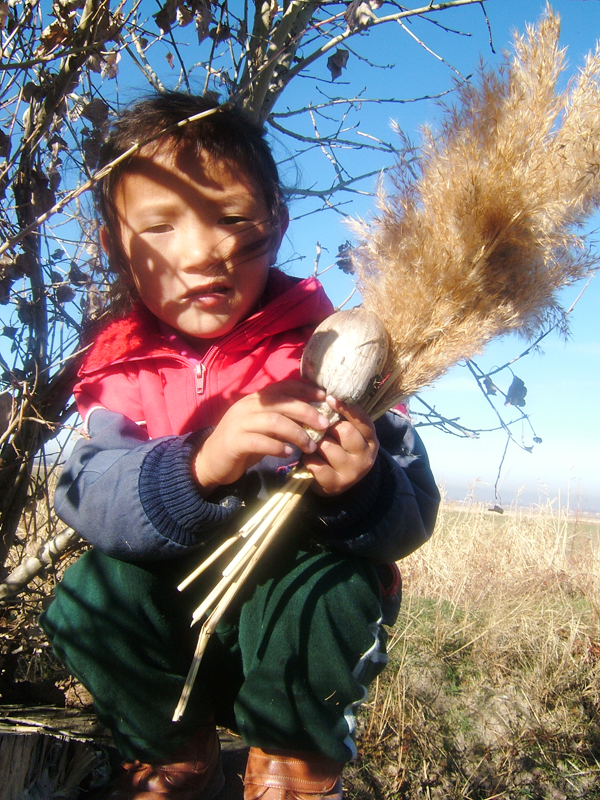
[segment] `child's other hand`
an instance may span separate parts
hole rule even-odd
[[[232,483],[243,475],[245,471],[266,456],[285,458],[293,453],[292,444],[306,454],[314,453],[316,445],[309,437],[302,425],[325,431],[329,422],[310,403],[325,400],[325,391],[305,382],[288,380],[273,384],[234,403],[202,445],[196,456],[193,466],[195,477],[207,496],[218,486]]]
[[[373,422],[360,406],[348,406],[328,396],[326,401],[344,418],[331,427],[318,445],[316,452],[304,456],[303,465],[313,474],[315,480],[312,489],[321,496],[330,496],[340,494],[361,480],[371,469],[377,456],[379,445]]]

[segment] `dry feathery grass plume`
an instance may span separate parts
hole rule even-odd
[[[373,417],[434,381],[459,360],[473,357],[493,338],[515,330],[530,339],[546,325],[557,324],[566,333],[566,316],[557,298],[558,289],[589,274],[595,266],[579,228],[600,203],[600,49],[589,56],[577,79],[561,92],[556,88],[564,66],[565,50],[558,47],[560,20],[548,6],[540,24],[515,37],[514,54],[497,72],[481,68],[478,82],[458,85],[456,105],[448,108],[439,134],[426,130],[416,167],[400,162],[391,173],[395,191],[387,195],[380,189],[377,216],[352,224],[361,239],[355,254],[359,287],[366,307],[378,313],[393,340],[387,370],[390,376],[369,408]]]

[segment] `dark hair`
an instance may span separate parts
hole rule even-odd
[[[98,167],[102,169],[124,154],[137,143],[169,142],[174,150],[190,148],[199,154],[202,150],[215,159],[227,161],[238,167],[262,189],[273,229],[277,228],[285,202],[277,168],[271,151],[265,139],[265,127],[240,108],[227,104],[220,105],[213,95],[200,96],[177,92],[168,92],[146,97],[121,113],[110,127],[108,136],[101,150]],[[111,253],[112,267],[122,273],[127,268],[119,248],[120,232],[114,201],[116,188],[139,151],[117,164],[106,176],[99,180],[94,189],[96,205],[101,216],[108,229],[113,246]],[[208,110],[213,112],[191,122],[181,123]]]

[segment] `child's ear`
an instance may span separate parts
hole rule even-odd
[[[281,244],[282,239],[286,232],[289,225],[289,212],[287,207],[284,205],[280,212],[279,219],[279,244]]]
[[[109,257],[111,256],[109,241],[109,235],[108,230],[106,225],[103,225],[100,229],[99,233],[100,243],[103,250],[106,256]]]
[[[280,245],[289,225],[289,210],[285,206],[280,210],[278,224],[276,230],[273,231],[271,248],[270,249],[270,256],[269,260],[271,265],[275,264],[275,263]]]

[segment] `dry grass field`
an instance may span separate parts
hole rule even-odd
[[[347,800],[500,800],[600,798],[600,523],[544,508],[495,514],[480,506],[462,508],[444,505],[435,535],[425,547],[401,563],[404,582],[404,600],[398,623],[390,633],[390,665],[376,685],[360,716],[360,758],[345,772]],[[3,674],[0,680],[4,702],[81,704],[86,697],[55,663],[34,620],[52,584],[47,576],[39,576],[28,593],[8,606],[0,617],[0,640],[3,646]],[[9,678],[14,697],[8,698]]]
[[[390,642],[390,665],[374,689],[362,716],[361,760],[350,773],[350,797],[356,800],[371,798],[436,798],[485,800],[600,798],[600,524],[544,508],[497,515],[477,506],[462,510],[445,505],[432,541],[401,564],[404,582],[404,606]]]

